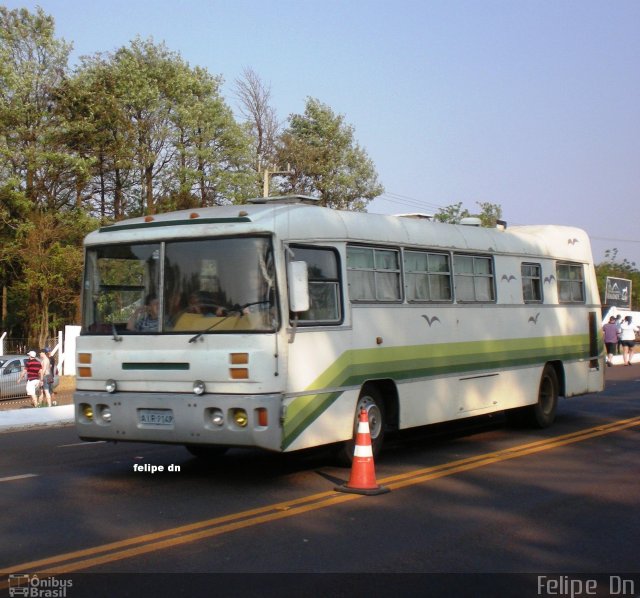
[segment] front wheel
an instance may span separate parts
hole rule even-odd
[[[533,425],[540,428],[545,428],[551,425],[555,421],[559,392],[559,387],[558,378],[555,370],[552,365],[546,364],[542,373],[539,389],[538,400],[536,404],[530,407],[529,416],[529,422]]]
[[[360,396],[357,402],[354,417],[353,435],[351,439],[343,443],[338,457],[340,462],[348,466],[353,459],[360,413],[363,408],[367,413],[371,440],[372,450],[374,457],[378,455],[382,447],[385,429],[385,413],[382,399],[379,392],[374,388],[366,388],[361,391]]]

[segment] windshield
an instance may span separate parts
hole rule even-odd
[[[83,334],[145,334],[203,332],[209,333],[257,331],[264,332],[276,330],[278,323],[275,296],[275,278],[272,249],[269,239],[261,237],[195,240],[141,244],[100,246],[87,248],[83,302]]]

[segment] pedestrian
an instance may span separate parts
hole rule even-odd
[[[45,351],[50,363],[50,372],[51,370],[50,378],[51,386],[50,390],[52,403],[53,407],[57,405],[57,400],[55,390],[57,386],[56,379],[58,375],[55,358],[51,352],[51,350],[49,347],[45,347]]]
[[[634,350],[636,334],[640,329],[632,323],[632,316],[627,315],[621,325],[621,332],[620,341],[622,345],[623,353],[624,365],[631,365]]]
[[[603,330],[604,340],[607,352],[607,366],[612,366],[613,355],[616,351],[618,340],[618,329],[616,323],[615,317],[611,316],[607,324],[604,325],[602,329]]]
[[[25,367],[21,372],[18,379],[19,382],[26,377],[27,381],[26,388],[27,394],[32,398],[33,407],[38,407],[38,393],[41,381],[40,376],[40,372],[42,368],[42,364],[36,357],[36,352],[32,350],[27,353],[29,358],[26,363]]]
[[[620,340],[621,332],[621,327],[622,319],[620,314],[617,314],[615,319],[615,323],[617,328],[618,335],[617,350],[617,354],[621,354],[622,352],[622,348]]]
[[[47,355],[47,349],[43,348],[40,352],[40,359],[41,363],[40,376],[42,390],[48,407],[52,407],[52,395],[51,397],[53,383],[53,379],[50,360]]]

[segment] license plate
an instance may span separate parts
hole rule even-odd
[[[173,426],[174,422],[174,419],[172,410],[166,409],[138,409],[138,417],[139,423],[143,425],[160,426]]]

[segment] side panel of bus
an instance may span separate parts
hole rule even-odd
[[[603,370],[596,360],[601,342],[597,341],[594,355],[594,331],[589,328],[590,312],[596,313],[595,308],[586,304],[594,299],[590,265],[585,265],[585,304],[567,305],[559,304],[556,283],[556,260],[494,256],[496,301],[476,304],[408,303],[386,304],[351,304],[348,300],[344,325],[331,330],[318,328],[299,330],[289,351],[290,379],[283,447],[287,450],[349,439],[353,432],[354,409],[363,383],[380,384],[387,394],[386,400],[395,402],[392,411],[396,418],[391,424],[401,429],[457,419],[535,404],[544,367],[548,362],[556,369],[561,393],[567,396],[602,390]],[[520,277],[521,264],[533,261],[539,265],[542,300],[525,304]]]

